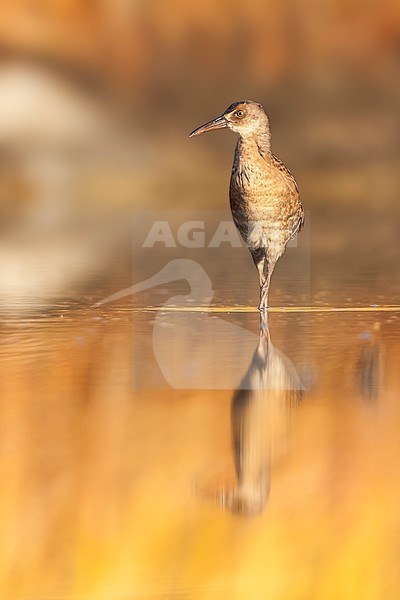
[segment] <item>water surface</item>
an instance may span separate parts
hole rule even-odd
[[[19,599],[94,598],[245,598],[263,596],[270,598],[395,598],[400,588],[397,561],[399,546],[399,362],[400,312],[396,310],[270,312],[268,339],[259,344],[259,313],[214,306],[213,312],[135,309],[130,298],[95,308],[89,296],[54,305],[51,310],[10,315],[3,321],[0,351],[2,370],[0,451],[1,597]]]

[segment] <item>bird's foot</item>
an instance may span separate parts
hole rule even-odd
[[[262,312],[266,312],[268,310],[269,306],[265,304],[260,304],[258,308],[259,311]]]

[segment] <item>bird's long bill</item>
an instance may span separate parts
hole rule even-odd
[[[199,135],[208,131],[219,129],[227,127],[227,121],[223,115],[216,118],[197,128],[191,132],[189,137]]]

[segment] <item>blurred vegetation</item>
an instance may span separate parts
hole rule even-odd
[[[0,0],[0,306],[4,331],[0,340],[1,366],[0,529],[0,595],[3,599],[128,597],[131,592],[144,598],[166,596],[243,599],[265,592],[269,598],[390,599],[399,597],[399,478],[394,476],[399,454],[398,315],[382,313],[383,328],[376,327],[376,314],[312,315],[308,324],[304,314],[273,316],[277,347],[295,351],[298,364],[308,365],[302,353],[309,352],[318,377],[292,438],[295,451],[278,476],[265,520],[244,522],[220,513],[211,502],[195,498],[190,485],[196,479],[212,488],[224,469],[233,477],[228,413],[232,392],[210,393],[179,391],[164,394],[132,389],[133,339],[145,365],[154,360],[152,342],[153,319],[110,308],[102,317],[89,305],[110,293],[130,285],[134,208],[227,208],[227,190],[234,140],[228,133],[188,141],[187,132],[244,96],[262,102],[271,117],[274,152],[286,162],[299,182],[310,232],[310,304],[351,307],[399,303],[400,167],[400,3],[396,0],[97,0]],[[217,301],[256,301],[257,283],[250,258],[233,268],[222,251],[213,265]],[[303,302],[289,255],[287,277],[274,292],[283,305]],[[197,351],[209,360],[209,340],[205,337]],[[182,346],[185,357],[192,357],[190,334]],[[257,316],[252,314],[243,326],[255,331]],[[22,318],[32,309],[36,319]]]
[[[27,56],[67,69],[89,82],[97,82],[113,92],[129,96],[145,94],[150,90],[178,91],[178,84],[183,84],[186,92],[197,95],[204,85],[212,86],[211,98],[223,93],[230,78],[256,82],[259,86],[286,81],[302,81],[306,77],[330,78],[337,72],[351,73],[369,79],[387,75],[381,71],[398,66],[400,43],[400,7],[396,0],[365,2],[361,0],[289,0],[283,3],[278,0],[219,0],[170,1],[150,0],[0,0],[0,41],[3,57],[11,53]]]
[[[136,206],[179,208],[225,208],[233,142],[227,133],[188,142],[187,133],[237,99],[252,98],[262,102],[271,118],[274,151],[297,176],[306,208],[313,211],[313,239],[316,261],[340,250],[342,255],[355,234],[360,236],[357,245],[369,240],[368,251],[382,250],[382,235],[397,237],[397,226],[387,214],[399,212],[398,194],[400,189],[400,129],[397,122],[400,99],[400,4],[395,0],[364,2],[360,0],[219,1],[91,0],[0,0],[0,216],[6,235],[28,231],[43,237],[43,227],[57,232],[67,228],[73,245],[83,214],[90,220],[94,235],[102,240],[111,214],[127,225],[126,213]],[[117,225],[110,234],[118,246],[122,230]],[[66,239],[64,260],[68,261],[69,247]],[[102,226],[96,220],[100,214],[106,217]]]
[[[300,161],[310,156],[318,164],[372,154],[374,159],[399,150],[397,108],[400,97],[400,7],[396,0],[374,2],[331,0],[319,1],[291,0],[286,2],[254,0],[151,1],[137,0],[0,0],[0,66],[18,59],[26,64],[42,66],[49,72],[90,93],[99,101],[106,101],[113,111],[125,114],[144,135],[160,135],[165,131],[180,136],[199,119],[221,110],[234,99],[253,96],[264,103],[279,134],[278,140],[290,160]],[[216,148],[224,142],[217,138]]]

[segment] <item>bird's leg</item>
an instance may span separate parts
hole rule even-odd
[[[259,310],[263,310],[263,290],[265,290],[266,282],[267,282],[267,278],[265,274],[265,266],[266,260],[267,259],[263,258],[256,264],[259,273],[260,293],[260,301]],[[268,290],[267,293],[268,295]]]
[[[271,278],[275,265],[275,263],[269,262],[265,257],[264,261],[263,272],[263,278],[262,282],[260,276],[260,300],[259,311],[266,311],[268,308],[268,297]]]
[[[261,289],[265,282],[266,277],[265,276],[264,271],[264,267],[265,259],[263,258],[258,262],[256,264],[259,273],[259,277],[260,289]]]
[[[268,298],[270,282],[270,274],[268,273],[261,287],[260,292],[260,302],[259,309],[260,311],[264,311],[268,309]]]

